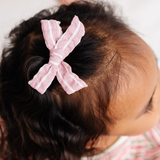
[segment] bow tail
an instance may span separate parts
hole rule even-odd
[[[48,64],[45,64],[45,65],[41,67],[41,68],[33,78],[33,79],[28,82],[28,83],[32,88],[36,89],[39,93],[43,94],[46,90],[51,84],[56,74],[56,70],[54,69],[53,69],[52,65]]]
[[[60,24],[60,22],[55,20],[41,20],[41,24],[43,35],[43,36],[45,40],[46,45],[49,50],[53,49],[55,47],[56,43],[62,35],[62,30],[59,24]]]
[[[62,86],[64,90],[65,90],[67,94],[71,94],[85,87],[87,87],[87,84],[75,74],[73,73],[71,68],[68,64],[63,61],[58,67],[58,70],[56,74],[57,78],[59,82]]]

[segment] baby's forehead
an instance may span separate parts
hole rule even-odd
[[[157,68],[155,58],[153,53],[149,46],[145,43],[142,39],[135,35],[135,36],[131,37],[130,42],[127,44],[122,44],[120,49],[121,53],[120,52],[122,59],[119,74],[117,87],[113,95],[110,105],[110,112],[111,116],[113,116],[118,119],[120,119],[127,116],[133,117],[136,112],[141,108],[144,107],[149,99],[151,92],[153,92],[153,88],[156,82],[156,73]],[[127,47],[124,46],[126,45]]]

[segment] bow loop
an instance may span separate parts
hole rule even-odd
[[[54,48],[57,42],[62,35],[62,30],[60,26],[59,27],[60,22],[55,20],[41,20],[41,24],[44,40],[45,38],[45,42],[48,49],[50,50]]]
[[[58,67],[48,63],[48,64],[43,65],[37,73],[33,78],[32,80],[28,82],[28,84],[39,92],[42,93],[44,93],[44,89],[45,91],[51,83],[52,81],[52,77],[55,77]]]

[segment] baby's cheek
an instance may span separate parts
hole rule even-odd
[[[158,122],[160,119],[160,83],[159,83],[156,90],[157,90],[154,96],[153,103],[153,110],[154,114],[153,117],[154,115],[157,120]]]
[[[156,88],[155,93],[153,97],[153,111],[150,112],[153,112],[154,115],[152,116],[156,116],[155,117],[157,120],[158,122],[160,119],[160,70],[158,70],[158,80]]]
[[[157,99],[158,99],[157,104],[158,111],[159,119],[160,121],[160,84],[159,87],[159,93]]]

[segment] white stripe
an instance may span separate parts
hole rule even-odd
[[[60,64],[58,63],[53,61],[49,61],[49,63],[51,63],[57,66]]]
[[[76,33],[79,29],[80,25],[80,21],[78,25],[78,26],[74,33],[68,42],[70,42],[66,44],[62,50],[63,51],[74,37]],[[57,47],[59,43],[63,37],[64,36],[65,36],[66,31],[61,37],[56,44],[55,48],[57,48]]]
[[[61,37],[60,28],[60,27],[57,21],[56,22],[58,29],[59,35],[59,39],[55,46],[55,50],[56,49],[60,40],[63,36],[63,34]]]
[[[76,82],[78,84],[82,87],[83,87],[83,85],[75,79],[75,77],[69,73],[68,69],[64,66],[66,65],[63,65],[67,71],[68,74],[71,78],[72,76],[72,80],[73,78]]]
[[[53,52],[52,54],[59,56],[62,60],[63,58],[60,54]]]
[[[63,79],[61,74],[58,68],[58,73],[61,79],[69,89],[73,92],[75,92],[75,90],[73,90],[67,82]]]
[[[59,37],[58,38],[62,37],[61,36],[61,32],[62,34],[61,29],[61,28],[59,24],[58,25],[58,21],[56,21],[58,29]]]
[[[58,41],[55,46],[55,50],[56,49],[59,43],[65,34],[65,32]]]
[[[43,82],[44,81],[45,81],[47,77],[51,72],[51,67],[50,70],[42,79],[35,88],[37,91]]]
[[[62,51],[66,48],[74,37],[78,30],[79,30],[80,26],[80,21],[77,28],[69,40],[63,48]]]
[[[55,41],[53,39],[53,35],[51,25],[49,21],[48,22],[50,32],[50,36],[53,44],[55,47]]]

